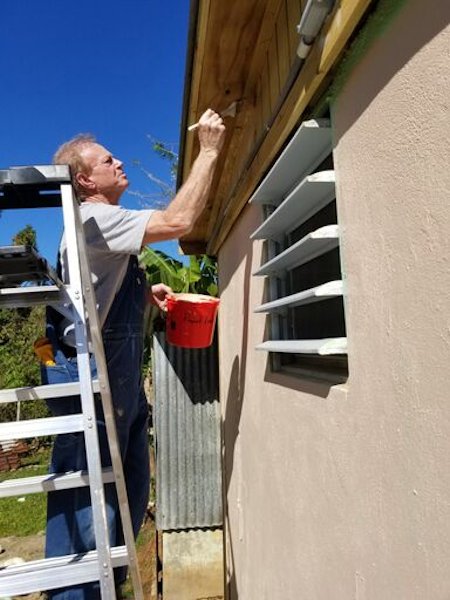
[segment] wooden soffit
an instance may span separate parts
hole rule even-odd
[[[329,83],[327,76],[340,57],[350,37],[372,0],[338,0],[304,65],[297,71],[296,49],[299,41],[296,27],[307,2],[299,0],[194,0],[191,5],[191,19],[181,136],[178,187],[186,178],[198,151],[197,134],[187,132],[187,125],[196,122],[207,107],[222,112],[234,102],[238,104],[235,118],[225,118],[227,133],[225,147],[220,157],[207,206],[190,234],[179,242],[185,254],[209,253],[216,254],[251,194],[312,101]]]

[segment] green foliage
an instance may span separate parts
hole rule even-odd
[[[27,225],[15,235],[13,239],[13,245],[28,245],[33,247],[37,249],[37,235],[35,229],[31,225]]]
[[[167,160],[170,164],[170,169],[171,177],[172,181],[175,181],[177,173],[178,167],[178,154],[169,148],[167,144],[162,142],[158,140],[152,140],[153,143],[152,148],[162,159]]]
[[[159,250],[145,247],[140,256],[140,262],[145,271],[148,283],[151,285],[161,282],[171,287],[174,292],[188,292],[216,296],[218,291],[217,278],[217,269],[215,261],[211,257],[204,255],[198,257],[194,256],[189,256],[189,264],[185,265],[181,262]]]
[[[39,383],[39,365],[33,350],[33,342],[44,333],[44,307],[37,307],[32,309],[0,309],[0,389],[30,385],[35,385]]]
[[[173,167],[177,168],[178,158],[178,154],[169,148],[168,148],[166,144],[162,142],[157,140],[153,140],[153,146],[152,146],[154,150],[160,157],[169,161]]]
[[[0,389],[40,385],[40,369],[38,361],[34,353],[33,346],[35,340],[43,335],[45,330],[45,310],[43,306],[32,308],[0,309]],[[46,416],[48,412],[45,403],[37,401],[21,402],[20,412],[21,418],[25,419]],[[14,245],[30,245],[36,247],[36,231],[28,225],[14,236],[13,241]],[[15,419],[17,414],[17,407],[15,403],[0,404],[0,422],[7,422]]]
[[[44,329],[45,310],[43,306],[34,308],[0,309],[0,389],[19,387],[40,384],[40,367],[33,350],[33,344],[36,339],[43,335]],[[48,411],[42,402],[23,402],[21,408],[22,418],[33,418],[46,415]],[[16,406],[11,403],[0,405],[0,422],[15,420]]]
[[[40,494],[24,495],[25,500],[19,502],[17,497],[4,498],[0,499],[0,537],[15,536],[19,537],[37,534],[45,529],[46,513],[46,494]],[[40,475],[47,473],[49,460],[50,448],[41,448],[26,459],[21,461],[29,463],[16,471],[2,473],[0,477],[0,481],[8,479],[15,479]]]

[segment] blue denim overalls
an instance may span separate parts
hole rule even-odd
[[[148,503],[150,479],[148,441],[148,405],[142,388],[141,369],[143,349],[143,316],[146,299],[146,286],[144,274],[138,266],[136,256],[131,256],[123,283],[113,303],[102,331],[118,436],[122,457],[133,529],[136,537],[143,521]],[[77,488],[48,493],[46,544],[46,557],[51,557],[83,552],[95,549],[95,542],[90,503],[89,488]],[[87,468],[83,432],[58,435],[53,448],[50,472],[63,472]],[[64,383],[78,380],[77,357],[67,358],[61,349],[56,338],[54,325],[49,321],[47,327],[47,335],[51,340],[54,348],[56,367],[42,367],[43,383]],[[100,600],[99,582],[94,582],[49,592],[49,598],[56,600]],[[123,545],[123,538],[114,485],[105,485],[108,521],[111,535],[111,545]],[[75,413],[80,411],[80,397],[72,397],[47,401],[54,415]],[[103,415],[99,398],[96,404],[99,437],[103,466],[111,465]],[[126,577],[126,567],[115,568],[116,585],[122,583]],[[92,376],[96,375],[95,360],[91,358]]]

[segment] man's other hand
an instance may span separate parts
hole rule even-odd
[[[148,301],[152,304],[158,307],[161,311],[166,311],[167,299],[171,296],[173,296],[173,290],[168,286],[162,283],[154,284],[149,291],[148,297]]]

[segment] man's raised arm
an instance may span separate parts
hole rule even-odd
[[[224,144],[225,132],[225,127],[220,116],[209,108],[200,118],[198,128],[198,134],[200,145],[200,150],[187,179],[167,208],[161,211],[154,211],[147,224],[143,240],[144,244],[170,239],[180,238],[190,232],[205,207],[209,194],[219,154]]]

